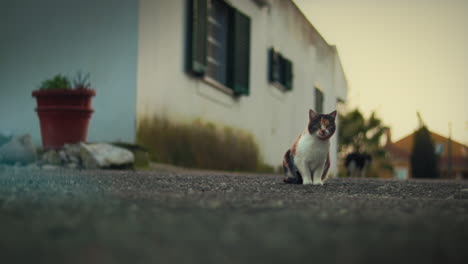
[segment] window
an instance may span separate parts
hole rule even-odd
[[[208,20],[207,43],[207,64],[206,75],[222,84],[227,86],[227,49],[228,27],[228,7],[223,1],[208,1]]]
[[[441,155],[444,151],[445,148],[443,143],[436,143],[435,146],[435,154],[437,155]]]
[[[395,177],[400,180],[407,180],[408,178],[408,169],[404,167],[397,167],[395,170]]]
[[[207,77],[228,88],[236,95],[249,95],[250,45],[250,19],[245,15],[221,0],[189,0],[189,11],[187,45],[187,71],[195,76],[202,77]]]
[[[281,54],[277,52],[271,47],[268,52],[268,58],[269,76],[268,78],[270,82],[279,84],[286,90],[292,90],[293,78],[293,71],[292,62],[285,58]]]
[[[324,97],[323,93],[320,89],[316,88],[315,89],[315,111],[319,113],[323,113],[323,107]]]

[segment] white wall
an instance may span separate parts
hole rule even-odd
[[[260,7],[250,0],[228,1],[251,18],[250,95],[236,99],[205,82],[190,76],[184,72],[186,0],[162,1],[141,0],[140,5],[137,110],[138,118],[159,114],[178,121],[188,121],[198,118],[243,129],[250,132],[255,136],[266,163],[277,166],[281,164],[283,155],[286,150],[307,125],[309,109],[314,107],[314,87],[318,86],[325,91],[324,112],[332,112],[335,108],[337,94],[346,94],[346,83],[342,71],[335,71],[338,59],[334,48],[328,45],[303,16],[292,2],[284,0],[270,1],[270,6]],[[283,92],[267,81],[267,51],[272,46],[293,62],[294,71],[293,92]],[[332,163],[332,173],[336,172],[336,162]],[[336,150],[336,135],[331,139]],[[336,153],[332,153],[332,160],[336,161]]]
[[[16,134],[31,133],[36,144],[40,142],[39,121],[35,112],[36,103],[31,94],[44,79],[52,77],[58,73],[73,75],[79,70],[90,73],[92,85],[96,90],[97,95],[93,100],[94,113],[90,124],[88,141],[108,141],[119,140],[133,142],[135,135],[136,100],[136,79],[138,28],[138,0],[40,0],[22,0],[20,1],[2,1],[0,8],[0,130],[7,130]]]

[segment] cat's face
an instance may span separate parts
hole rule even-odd
[[[329,114],[319,114],[312,110],[309,110],[309,119],[308,130],[311,135],[316,135],[320,139],[325,140],[329,138],[335,133],[336,127],[335,121],[337,112],[335,110]]]

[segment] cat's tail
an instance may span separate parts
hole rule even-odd
[[[293,177],[291,177],[290,171],[287,164],[286,160],[283,160],[283,167],[285,178],[283,180],[284,183],[292,183]]]

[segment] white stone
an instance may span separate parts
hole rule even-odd
[[[70,162],[75,164],[78,165],[80,164],[80,157],[78,156],[69,156]]]
[[[79,158],[80,156],[80,144],[65,144],[63,148],[63,152],[64,150],[68,157],[74,157]]]
[[[37,153],[35,145],[32,143],[31,136],[28,134],[24,135],[11,138],[11,140],[0,147],[0,163],[15,164],[27,164],[35,162],[37,157]]]
[[[43,154],[41,159],[43,163],[51,165],[60,165],[62,164],[62,160],[58,152],[54,150],[50,150]]]
[[[64,150],[60,150],[58,153],[59,156],[62,163],[67,163],[69,160],[68,156]]]
[[[107,168],[111,167],[124,166],[133,164],[134,160],[134,156],[132,152],[125,149],[108,144],[103,143],[95,144],[88,144],[80,143],[80,155],[84,168],[89,169]]]

